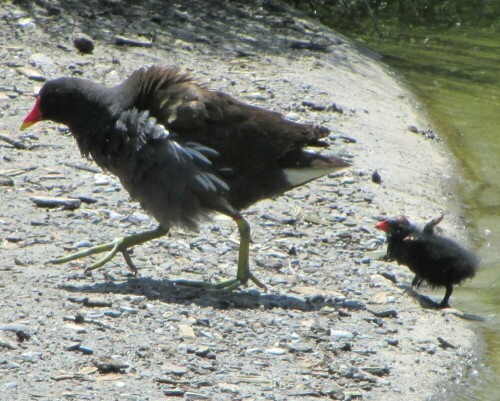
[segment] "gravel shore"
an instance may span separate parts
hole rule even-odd
[[[0,388],[2,400],[270,400],[436,400],[459,385],[477,358],[476,333],[459,312],[437,310],[424,306],[408,287],[412,277],[406,268],[380,260],[383,238],[374,227],[379,217],[404,214],[423,223],[445,211],[444,232],[463,238],[461,212],[452,195],[458,174],[448,151],[432,130],[412,96],[376,57],[347,39],[274,1],[189,1],[86,1],[58,1],[1,3],[0,33],[3,55],[0,90],[0,229]],[[236,274],[238,234],[234,223],[217,215],[197,232],[173,231],[169,236],[135,248],[133,257],[140,268],[138,277],[131,277],[124,260],[119,256],[89,277],[83,275],[84,260],[58,266],[45,263],[63,254],[127,234],[151,229],[156,225],[124,191],[117,179],[98,169],[92,161],[81,158],[73,137],[63,128],[44,122],[21,134],[18,129],[44,80],[68,75],[81,76],[114,86],[138,67],[155,63],[180,66],[214,87],[255,105],[282,112],[291,119],[325,125],[332,130],[329,152],[353,159],[353,167],[335,176],[323,178],[275,199],[258,203],[244,213],[252,226],[251,269],[270,288],[266,293],[251,285],[226,296],[175,287],[170,280],[179,278],[218,279]],[[73,34],[87,33],[95,45],[92,54],[78,53],[72,42]],[[77,198],[66,207],[37,207],[34,197]],[[381,185],[371,181],[375,169],[382,176]],[[431,294],[440,301],[443,290]]]

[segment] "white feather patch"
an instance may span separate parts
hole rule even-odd
[[[329,166],[331,167],[317,168],[288,168],[282,169],[286,179],[290,184],[293,187],[299,186],[313,180],[333,172],[341,168]]]

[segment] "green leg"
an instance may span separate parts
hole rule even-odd
[[[236,278],[219,282],[220,283],[212,283],[203,281],[175,280],[176,285],[204,288],[217,291],[230,292],[245,284],[250,280],[252,281],[261,288],[266,289],[266,286],[262,283],[250,272],[249,263],[250,228],[249,224],[241,215],[237,214],[233,218],[237,224],[240,235],[240,240],[238,266]]]
[[[60,264],[75,260],[92,255],[102,253],[109,251],[105,256],[85,269],[85,274],[102,266],[114,257],[118,252],[122,253],[129,268],[137,275],[137,269],[132,260],[128,251],[130,247],[144,243],[153,239],[158,238],[166,234],[170,230],[159,226],[156,229],[137,234],[129,235],[131,236],[117,238],[110,242],[98,245],[89,249],[50,261],[48,263]]]

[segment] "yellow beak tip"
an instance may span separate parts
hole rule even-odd
[[[24,131],[25,130],[34,124],[33,122],[23,122],[20,127],[20,131]]]

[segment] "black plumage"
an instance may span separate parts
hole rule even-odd
[[[262,286],[249,271],[248,260],[249,227],[239,211],[260,200],[281,194],[290,189],[349,165],[346,161],[339,158],[306,151],[306,146],[327,147],[322,139],[330,133],[327,128],[288,121],[281,114],[243,103],[222,92],[210,90],[189,75],[177,69],[155,66],[137,70],[122,84],[111,88],[80,78],[62,78],[46,82],[32,111],[23,122],[22,129],[41,120],[49,120],[67,125],[76,139],[82,154],[93,158],[98,165],[116,175],[133,198],[158,220],[161,226],[150,232],[122,238],[105,245],[58,260],[60,262],[110,250],[108,255],[89,268],[98,268],[117,252],[122,252],[131,268],[135,269],[126,248],[164,234],[173,226],[182,226],[191,229],[214,212],[220,212],[233,218],[238,225],[241,237],[237,279],[224,282],[220,287],[232,289],[250,279]]]
[[[434,287],[445,287],[447,291],[439,307],[449,307],[449,299],[453,291],[453,285],[459,284],[466,279],[474,277],[478,267],[478,260],[475,255],[453,240],[437,234],[433,228],[442,220],[443,216],[432,220],[422,229],[413,224],[405,217],[393,218],[377,223],[376,228],[387,232],[387,257],[410,268],[415,275],[411,285],[418,288],[424,281]]]

